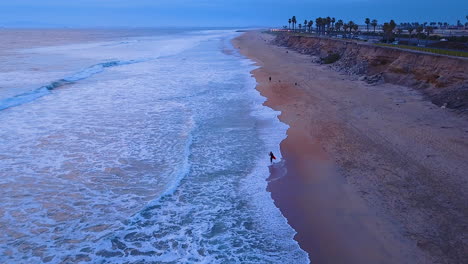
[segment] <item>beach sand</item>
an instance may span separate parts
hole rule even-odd
[[[425,100],[418,92],[405,87],[387,84],[370,85],[335,71],[327,66],[312,63],[312,58],[269,43],[275,36],[253,31],[244,34],[233,41],[234,46],[261,67],[252,71],[258,83],[257,89],[267,98],[266,105],[282,112],[279,119],[290,126],[286,138],[281,144],[282,155],[285,161],[271,166],[271,174],[268,188],[275,202],[292,227],[297,231],[296,239],[304,250],[308,252],[312,263],[462,263],[468,252],[466,237],[468,213],[468,201],[466,191],[468,184],[468,118],[440,108]],[[281,174],[284,165],[287,170],[286,176]]]

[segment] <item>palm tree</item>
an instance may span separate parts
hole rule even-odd
[[[407,30],[409,34],[409,37],[410,41],[408,42],[411,42],[412,33],[414,29],[415,28],[409,27]]]
[[[379,25],[377,23],[379,22],[375,19],[374,18],[371,22],[371,26],[373,27],[373,32],[375,33],[376,26]]]
[[[304,20],[304,22],[303,26],[305,30],[307,29],[308,21],[306,20]]]
[[[334,25],[336,20],[333,16],[333,18],[331,18],[332,28],[334,28]]]
[[[309,20],[308,25],[309,30],[310,34],[312,31],[312,27],[314,22],[311,20]]]
[[[327,32],[329,30],[331,22],[331,18],[329,16],[326,18]]]
[[[354,24],[352,28],[355,32],[356,33],[358,31],[359,27],[357,24]]]
[[[430,26],[428,27],[425,28],[426,35],[427,33],[426,40],[426,45],[428,44],[429,36],[432,32],[433,34],[433,27]]]
[[[324,34],[325,34],[325,30],[327,23],[327,19],[325,18],[321,18],[321,33]]]
[[[350,31],[350,34],[351,32],[354,28],[355,27],[355,23],[353,21],[349,21],[348,23],[348,27]]]
[[[392,20],[388,23],[384,23],[383,27],[382,28],[384,32],[384,38],[386,41],[387,42],[392,38],[393,34],[393,30],[395,29],[396,25],[395,21],[393,20]]]
[[[349,27],[349,25],[347,24],[343,24],[343,28],[345,35],[347,31],[347,30]]]
[[[369,25],[371,22],[370,23],[370,18],[366,18],[365,21],[366,26],[367,28],[367,32],[369,32]]]
[[[299,27],[299,31],[301,31],[302,28],[302,24],[299,24],[298,27]]]
[[[336,22],[335,27],[337,30],[338,31],[340,31],[342,26],[344,25],[343,19],[342,21],[341,19]]]
[[[292,20],[293,27],[293,31],[295,31],[295,25],[297,22],[296,18],[297,17],[293,16],[291,22]]]
[[[391,20],[389,23],[389,25],[392,31],[396,28],[396,24],[394,20]]]
[[[418,44],[419,46],[419,42],[420,34],[421,34],[423,30],[423,25],[422,27],[421,25],[417,27],[416,30],[417,34]]]
[[[291,17],[289,20],[288,18],[289,28],[290,30],[291,27],[291,21],[292,23]]]
[[[321,17],[317,17],[319,18],[316,18],[316,22],[317,34],[321,34],[321,29],[323,21]]]
[[[435,33],[434,32],[434,28],[432,27],[425,27],[427,28],[423,31],[426,31],[427,37],[429,40],[429,34]]]
[[[391,27],[389,23],[385,22],[382,27],[384,34],[384,39],[387,44],[389,40],[390,39],[391,31],[392,31]]]

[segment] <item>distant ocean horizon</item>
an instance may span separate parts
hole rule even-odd
[[[93,30],[120,31],[120,33],[127,31],[138,31],[136,32],[131,32],[134,34],[144,31],[152,31],[151,35],[155,35],[159,34],[164,31],[173,33],[180,32],[196,31],[213,30],[233,30],[231,31],[241,30],[265,28],[270,28],[267,26],[235,26],[227,27],[219,26],[221,27],[213,26],[196,26],[192,27],[172,26],[105,26],[94,26],[90,27],[84,26],[66,26],[48,25],[26,24],[22,26],[20,25],[0,25],[0,30]]]
[[[275,206],[266,188],[269,171],[268,152],[273,151],[280,160],[279,142],[286,137],[287,126],[277,119],[279,113],[262,105],[265,99],[255,89],[256,82],[249,72],[256,68],[252,62],[239,54],[230,41],[240,34],[236,29],[141,29],[106,29],[79,30],[55,29],[48,32],[30,29],[26,34],[0,29],[6,40],[0,42],[0,171],[0,263],[75,263],[79,262],[108,263],[309,263],[308,256],[293,238],[295,233]]]

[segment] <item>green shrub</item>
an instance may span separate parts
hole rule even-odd
[[[321,57],[321,62],[324,64],[330,64],[335,62],[339,60],[340,59],[340,55],[337,53],[332,53],[327,56],[322,58]]]

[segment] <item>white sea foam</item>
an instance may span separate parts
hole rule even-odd
[[[192,45],[170,55],[116,67],[94,68],[70,80],[70,84],[30,103],[0,111],[0,168],[1,201],[0,224],[3,232],[0,236],[0,262],[60,262],[137,263],[141,262],[220,263],[299,263],[308,261],[306,255],[292,238],[294,234],[265,190],[268,173],[268,153],[271,149],[280,158],[279,143],[285,136],[286,126],[277,120],[278,113],[261,105],[264,99],[254,90],[255,82],[248,72],[253,69],[249,60],[221,53],[219,43],[237,34],[231,32],[217,32],[212,34],[196,35]],[[137,60],[161,55],[160,48],[153,45],[154,53],[145,50],[120,56],[119,44],[104,47],[109,56]],[[124,43],[128,49],[152,46],[142,41]],[[63,53],[71,58],[78,56],[73,49],[68,54],[64,48]],[[90,53],[101,51],[101,46],[92,46]]]
[[[135,37],[125,41],[116,41],[100,42],[81,44],[71,44],[59,46],[34,48],[22,50],[23,53],[35,53],[61,55],[74,58],[87,58],[95,60],[136,60],[144,58],[153,58],[173,55],[179,53],[184,50],[191,48],[203,41],[226,35],[227,31],[212,31],[205,34],[183,34],[167,36],[145,37]]]
[[[49,94],[51,90],[59,88],[90,77],[96,74],[103,72],[107,68],[131,64],[139,63],[151,60],[152,59],[139,59],[141,60],[117,61],[111,61],[97,64],[72,74],[66,77],[52,82],[48,84],[35,89],[8,97],[0,99],[0,111],[5,109],[27,103]]]
[[[289,238],[285,244],[289,252],[296,252],[295,257],[295,263],[305,263],[310,261],[306,252],[301,250],[297,250],[299,246],[293,239],[296,233],[294,229],[288,225],[287,221],[273,202],[270,193],[266,192],[267,186],[267,179],[270,174],[268,167],[276,164],[270,164],[268,152],[271,151],[275,154],[278,162],[282,162],[282,157],[280,149],[280,142],[287,137],[286,133],[289,126],[279,121],[278,116],[282,113],[263,105],[266,100],[255,88],[256,84],[254,77],[250,77],[246,82],[248,87],[251,87],[250,92],[254,101],[251,114],[258,120],[260,138],[264,143],[263,154],[258,157],[255,167],[250,174],[244,181],[243,186],[247,196],[253,197],[252,201],[257,210],[253,210],[259,217],[265,221],[265,230],[283,238]],[[249,60],[245,60],[243,64],[254,64]],[[254,70],[256,67],[250,65],[250,70]]]

